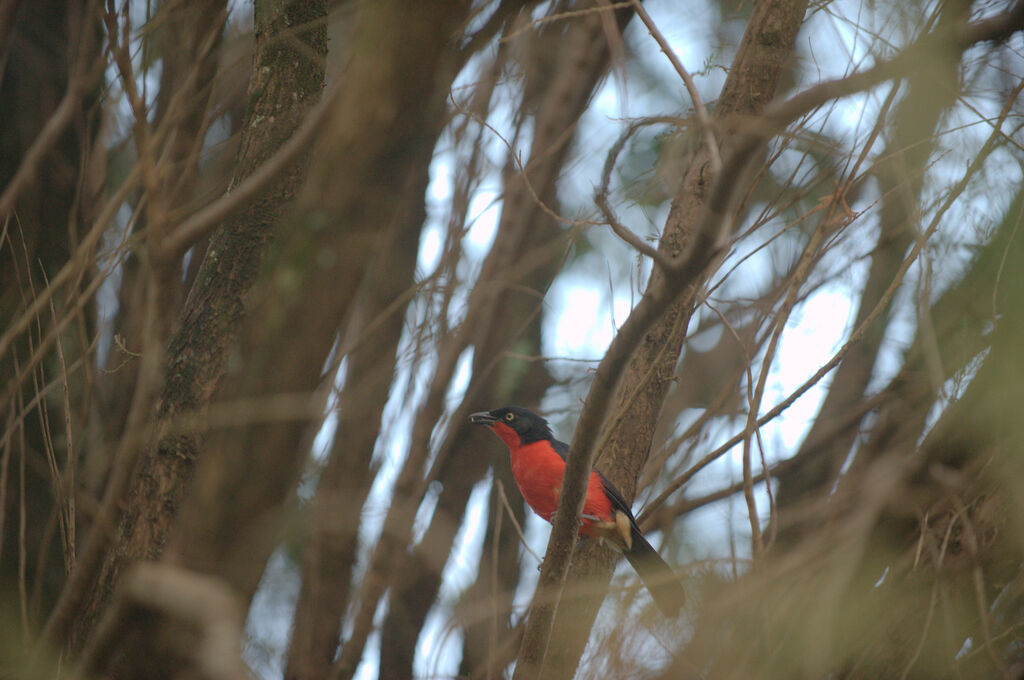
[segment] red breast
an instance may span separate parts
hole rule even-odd
[[[521,492],[528,505],[542,518],[549,521],[557,508],[565,466],[565,462],[546,439],[521,445],[518,434],[509,427],[501,423],[496,423],[491,427],[509,447],[512,473]],[[589,479],[583,514],[606,522],[612,519],[612,508],[611,503],[604,491],[602,480],[596,472],[592,472]],[[580,533],[586,535],[592,520],[583,517]]]

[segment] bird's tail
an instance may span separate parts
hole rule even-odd
[[[633,530],[631,549],[624,552],[626,558],[640,577],[649,591],[655,604],[667,618],[675,618],[685,603],[686,597],[684,589],[673,571],[640,532]]]

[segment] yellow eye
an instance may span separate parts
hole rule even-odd
[[[516,416],[512,413],[508,413],[505,415],[505,419],[510,422],[514,420]]]

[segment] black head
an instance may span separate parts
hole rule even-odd
[[[470,414],[470,421],[475,424],[481,424],[489,426],[500,435],[503,429],[507,428],[518,434],[521,445],[536,441],[553,439],[553,435],[546,420],[526,408],[515,406],[509,406],[487,411]]]

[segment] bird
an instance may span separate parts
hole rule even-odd
[[[512,474],[525,501],[537,515],[550,523],[557,508],[569,445],[555,439],[547,420],[525,408],[514,405],[470,414],[470,423],[488,426],[509,448]],[[599,470],[593,469],[589,478],[579,531],[580,536],[602,539],[623,554],[643,581],[656,605],[667,618],[676,618],[685,603],[685,591],[671,568],[644,537],[627,502],[615,486]]]

